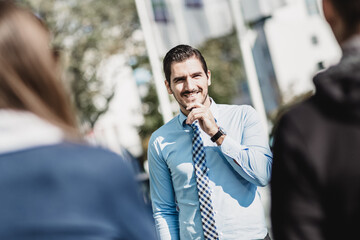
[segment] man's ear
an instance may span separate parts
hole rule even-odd
[[[168,92],[168,94],[172,94],[172,92],[168,81],[166,79],[164,82]]]
[[[209,69],[207,74],[208,78],[208,86],[212,85],[211,84],[211,73]]]
[[[329,24],[333,32],[335,37],[340,44],[345,38],[346,36],[346,28],[345,24],[343,20],[340,16],[337,10],[334,6],[331,0],[323,0],[322,2],[322,6],[324,14],[324,16],[326,20]]]
[[[333,24],[336,16],[335,11],[334,13],[334,8],[330,0],[323,0],[322,3],[322,5],[324,16],[326,20],[330,25],[332,27]]]

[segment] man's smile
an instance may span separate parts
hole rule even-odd
[[[197,95],[198,94],[202,92],[201,89],[193,91],[189,92],[191,91],[186,91],[181,94],[182,96],[183,97],[191,99],[191,98],[195,98]]]

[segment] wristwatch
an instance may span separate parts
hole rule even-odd
[[[211,141],[214,142],[216,142],[222,135],[226,135],[226,134],[225,130],[221,127],[219,127],[219,129],[217,133],[211,137]]]

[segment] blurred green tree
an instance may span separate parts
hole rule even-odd
[[[211,85],[209,88],[209,95],[218,103],[231,104],[234,97],[239,94],[239,85],[241,81],[244,81],[244,72],[242,68],[241,58],[241,54],[236,34],[235,31],[230,34],[222,37],[208,40],[199,48],[207,62],[207,65],[211,72],[211,76],[212,80]]]
[[[105,0],[101,1],[93,0],[64,0],[60,1],[52,0],[18,0],[18,2],[32,9],[34,13],[46,22],[50,29],[53,35],[53,44],[56,49],[60,50],[63,64],[65,68],[66,79],[70,80],[70,85],[73,98],[81,124],[87,126],[91,129],[100,115],[107,111],[109,103],[114,94],[113,87],[106,86],[99,78],[97,70],[101,61],[111,55],[119,53],[130,55],[136,54],[136,51],[144,51],[144,42],[133,41],[133,35],[134,31],[140,28],[135,5],[134,0]]]

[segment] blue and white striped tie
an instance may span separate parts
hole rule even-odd
[[[204,236],[206,240],[218,240],[218,234],[216,228],[214,217],[210,191],[209,186],[208,169],[206,165],[205,150],[204,152],[203,142],[201,138],[200,133],[198,126],[194,123],[190,126],[194,129],[193,144],[193,158],[195,169],[199,200],[201,216],[203,228]]]

